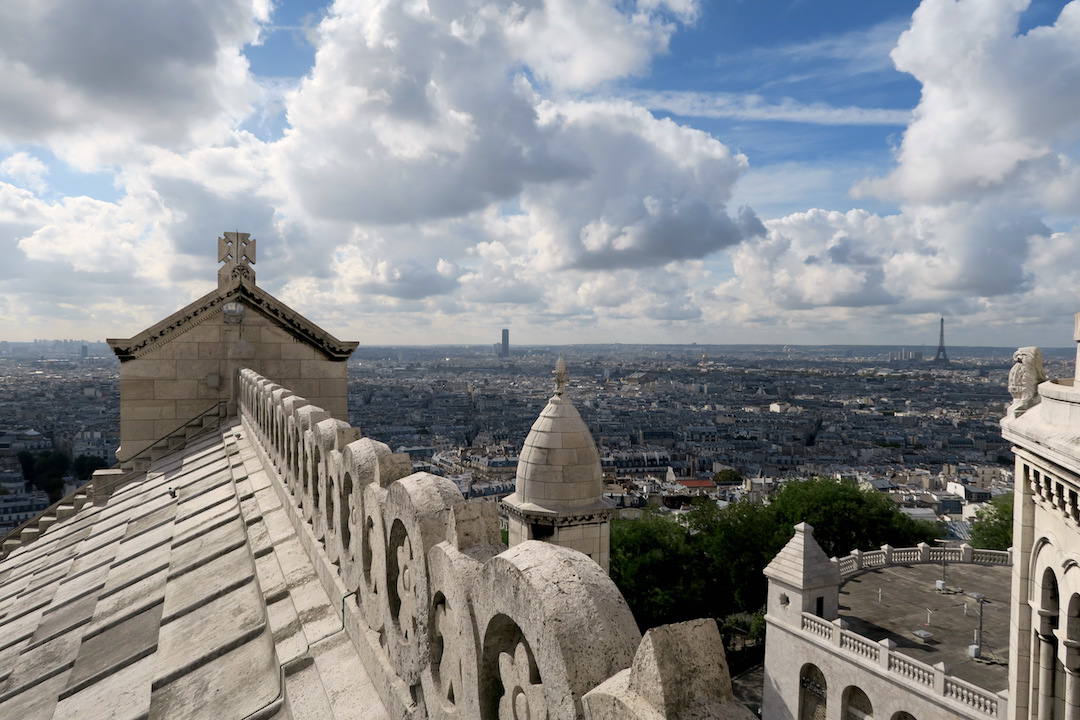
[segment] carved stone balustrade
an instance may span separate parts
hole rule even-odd
[[[483,499],[466,501],[451,481],[426,473],[412,473],[408,456],[392,454],[389,448],[250,370],[241,370],[237,381],[242,422],[328,595],[342,598],[343,623],[392,718],[453,720],[656,720],[660,718],[751,718],[749,711],[733,702],[723,649],[714,622],[705,620],[653,629],[643,641],[627,604],[605,571],[584,553],[547,543],[528,540],[508,549],[500,541],[497,504]]]

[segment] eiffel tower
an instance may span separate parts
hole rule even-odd
[[[940,320],[940,326],[939,345],[935,356],[932,362],[939,365],[948,365],[949,361],[945,347],[944,324],[944,320],[943,316]]]

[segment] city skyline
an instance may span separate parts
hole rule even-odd
[[[928,327],[944,314],[955,346],[1057,344],[1068,331],[1080,273],[1071,262],[1077,247],[1080,3],[1043,0],[938,0],[831,4],[828,12],[803,2],[709,3],[687,0],[518,5],[457,2],[370,7],[357,1],[252,3],[238,0],[197,8],[180,3],[136,16],[57,2],[46,8],[19,0],[0,11],[0,79],[12,90],[0,126],[0,336],[120,336],[205,293],[214,281],[204,270],[222,230],[248,231],[260,242],[260,281],[296,310],[366,344],[487,343],[504,326],[532,342],[934,344]]]

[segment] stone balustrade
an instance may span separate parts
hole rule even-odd
[[[896,651],[891,640],[873,641],[847,629],[843,620],[826,621],[809,612],[802,612],[801,629],[818,642],[837,648],[852,661],[866,668],[885,673],[900,682],[917,687],[920,693],[963,705],[968,715],[972,711],[987,718],[1004,718],[1008,700],[996,693],[980,688],[957,677],[946,674],[944,663],[932,666]]]
[[[1012,564],[1012,549],[1001,551],[974,548],[966,543],[956,547],[939,547],[921,543],[915,547],[903,548],[896,548],[886,545],[877,550],[871,551],[854,550],[849,555],[839,558],[833,558],[833,562],[837,564],[842,580],[865,571],[893,566],[936,563],[944,562],[949,563],[965,563],[983,565],[1004,565],[1008,566]]]
[[[239,404],[243,425],[262,460],[327,593],[342,598],[343,623],[392,718],[456,720],[573,720],[654,720],[667,717],[753,718],[751,712],[733,701],[723,648],[715,622],[705,619],[651,629],[643,639],[624,599],[602,568],[580,552],[538,541],[526,541],[509,548],[501,543],[496,504],[482,499],[466,501],[451,481],[426,473],[412,473],[408,455],[394,455],[385,444],[359,436],[361,432],[250,370],[239,371]]]

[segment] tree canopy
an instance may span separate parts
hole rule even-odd
[[[32,453],[28,451],[20,451],[17,456],[20,463],[24,479],[40,490],[46,492],[53,501],[59,499],[63,486],[63,478],[71,464],[71,460],[65,453],[55,450],[45,450]]]
[[[1013,496],[1009,494],[999,496],[993,499],[983,507],[976,511],[976,516],[971,528],[971,545],[975,547],[999,550],[1005,550],[1012,546],[1013,518]]]
[[[712,480],[719,485],[726,485],[741,484],[744,480],[744,476],[737,470],[731,468],[727,468],[714,474]]]
[[[641,628],[702,616],[721,618],[737,613],[755,613],[764,605],[767,586],[762,570],[792,536],[794,525],[804,521],[813,525],[815,538],[829,556],[846,554],[854,549],[877,548],[884,544],[909,546],[938,537],[939,526],[911,519],[882,494],[825,478],[786,483],[768,504],[746,500],[721,508],[711,501],[699,500],[682,521],[653,513],[636,520],[614,520],[611,532],[611,575],[626,598]]]
[[[105,468],[108,466],[105,460],[98,456],[94,455],[80,455],[74,459],[72,466],[72,471],[80,481],[88,481],[95,470]]]

